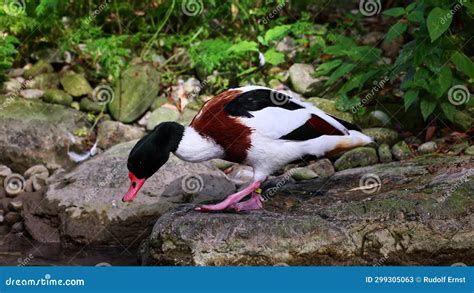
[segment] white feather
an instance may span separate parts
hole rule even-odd
[[[191,127],[186,127],[181,141],[178,148],[174,154],[181,159],[187,161],[194,162],[198,162],[208,160],[214,158],[219,158],[223,157],[224,153],[224,149],[220,145],[216,144],[213,140],[202,136],[195,130]]]

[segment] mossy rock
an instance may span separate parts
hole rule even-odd
[[[321,98],[317,97],[313,97],[308,99],[305,101],[309,102],[318,108],[338,118],[348,122],[353,123],[354,121],[353,117],[350,113],[344,112],[337,110],[335,105],[335,101]]]
[[[176,109],[174,109],[166,107],[162,107],[153,111],[150,116],[148,120],[147,127],[146,125],[147,130],[153,130],[155,126],[161,123],[162,122],[171,121],[175,121],[179,118],[180,114]]]
[[[109,110],[113,118],[122,122],[127,123],[133,122],[143,115],[155,100],[159,90],[159,73],[149,64],[136,64],[124,71],[121,77],[114,86],[115,97],[108,105]]]
[[[392,153],[394,157],[398,160],[404,160],[413,157],[413,155],[410,148],[406,142],[405,141],[401,141],[392,146]]]
[[[28,82],[26,87],[32,89],[38,89],[45,90],[54,88],[58,88],[59,84],[59,77],[57,73],[43,73],[41,74],[36,76],[29,82]]]
[[[387,143],[390,147],[391,146],[397,142],[399,138],[399,134],[395,131],[391,129],[377,127],[379,128],[371,128],[363,129],[363,133],[373,138],[379,144]]]
[[[44,60],[39,60],[29,69],[25,70],[24,74],[22,75],[26,78],[30,78],[34,77],[43,73],[51,73],[55,70],[54,69],[51,64],[50,64]]]
[[[389,145],[385,143],[384,143],[379,146],[378,151],[379,158],[381,163],[387,163],[392,161],[392,155],[391,150]]]
[[[100,113],[104,107],[105,106],[98,103],[97,103],[88,98],[82,98],[80,102],[80,109],[83,111],[96,113]]]
[[[375,149],[368,147],[359,147],[349,151],[345,153],[334,163],[336,170],[343,170],[357,167],[366,166],[372,165],[377,163],[378,159],[377,154]]]
[[[465,155],[474,156],[474,146],[471,146],[467,148],[464,151],[464,153]]]
[[[60,81],[61,85],[63,86],[64,90],[74,97],[78,97],[86,95],[92,92],[92,88],[87,80],[82,74],[72,73],[71,72],[65,74],[61,76]]]
[[[67,106],[71,104],[73,100],[72,96],[69,95],[69,94],[62,90],[58,89],[49,89],[44,92],[44,96],[41,98],[46,102],[55,104],[59,104]]]
[[[301,168],[295,168],[290,170],[289,173],[290,173],[292,178],[298,181],[307,180],[313,179],[318,177],[318,173],[317,175],[312,169],[304,167],[299,167]]]
[[[473,127],[474,122],[474,118],[470,115],[461,111],[457,111],[454,117],[453,124],[459,129],[463,131],[467,131],[472,127]]]

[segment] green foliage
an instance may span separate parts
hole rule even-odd
[[[13,36],[12,36],[6,35],[8,36],[0,36],[0,81],[4,77],[2,74],[5,70],[10,68],[11,67],[17,53],[17,51],[15,47],[15,45],[19,43],[19,40]]]

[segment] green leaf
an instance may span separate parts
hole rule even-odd
[[[447,91],[451,84],[452,80],[452,73],[449,67],[447,66],[443,66],[439,72],[439,73],[436,80],[437,84],[439,85],[436,93],[436,97],[439,98],[440,97]]]
[[[405,111],[407,111],[410,106],[417,100],[419,92],[418,90],[410,90],[406,92],[404,96],[404,101]]]
[[[341,93],[339,97],[336,100],[335,105],[337,110],[342,111],[347,111],[354,107],[361,105],[361,101],[359,97],[357,96],[350,98],[344,93]]]
[[[452,56],[452,60],[459,70],[463,72],[468,76],[471,78],[474,78],[474,65],[472,61],[460,51],[456,51]]]
[[[398,22],[392,26],[391,27],[388,32],[385,38],[386,41],[389,42],[393,41],[395,38],[403,34],[407,29],[408,25],[405,23]]]
[[[274,27],[266,32],[264,38],[264,45],[268,45],[268,42],[281,39],[289,33],[291,28],[291,25],[282,25]]]
[[[405,13],[405,9],[402,7],[396,7],[384,11],[382,14],[389,16],[398,17],[404,14]]]
[[[345,63],[334,71],[327,82],[326,85],[330,85],[333,84],[333,83],[344,75],[351,71],[355,66],[355,64],[347,63]]]
[[[240,42],[233,45],[229,48],[227,50],[228,53],[235,53],[254,52],[258,52],[258,46],[256,42],[251,41],[247,41],[243,40],[245,41],[240,41]]]
[[[431,99],[425,98],[421,100],[420,105],[421,110],[423,118],[426,121],[427,118],[432,114],[436,107],[437,103]]]
[[[406,11],[409,12],[413,10],[416,6],[416,4],[418,3],[414,2],[410,4],[406,7]]]
[[[454,116],[457,111],[457,109],[450,103],[443,102],[442,104],[441,102],[441,108],[443,112],[447,119],[451,121],[451,122],[454,121]]]
[[[271,48],[264,53],[265,61],[273,65],[277,65],[283,63],[285,60],[285,55],[282,53],[277,51],[273,48]]]
[[[337,67],[342,64],[342,60],[338,59],[335,59],[321,64],[316,68],[315,73],[316,76],[321,76],[329,74],[329,73]]]
[[[436,7],[432,9],[427,18],[427,24],[430,37],[432,42],[439,38],[449,27],[452,21],[452,17],[450,17],[450,12],[449,10],[438,8],[440,7]]]
[[[408,14],[407,18],[410,22],[414,22],[423,23],[424,21],[423,12],[419,10],[414,10]]]

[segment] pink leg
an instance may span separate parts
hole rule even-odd
[[[217,204],[211,205],[203,205],[199,207],[198,207],[194,210],[201,211],[221,211],[225,210],[231,206],[236,204],[246,196],[254,191],[258,188],[260,187],[261,182],[259,181],[255,181],[247,187],[240,191],[236,193],[230,195],[223,201]]]
[[[246,201],[237,203],[229,207],[229,209],[232,209],[238,212],[240,211],[244,211],[262,209],[263,207],[263,199],[259,193],[255,192],[253,192],[250,199]]]

